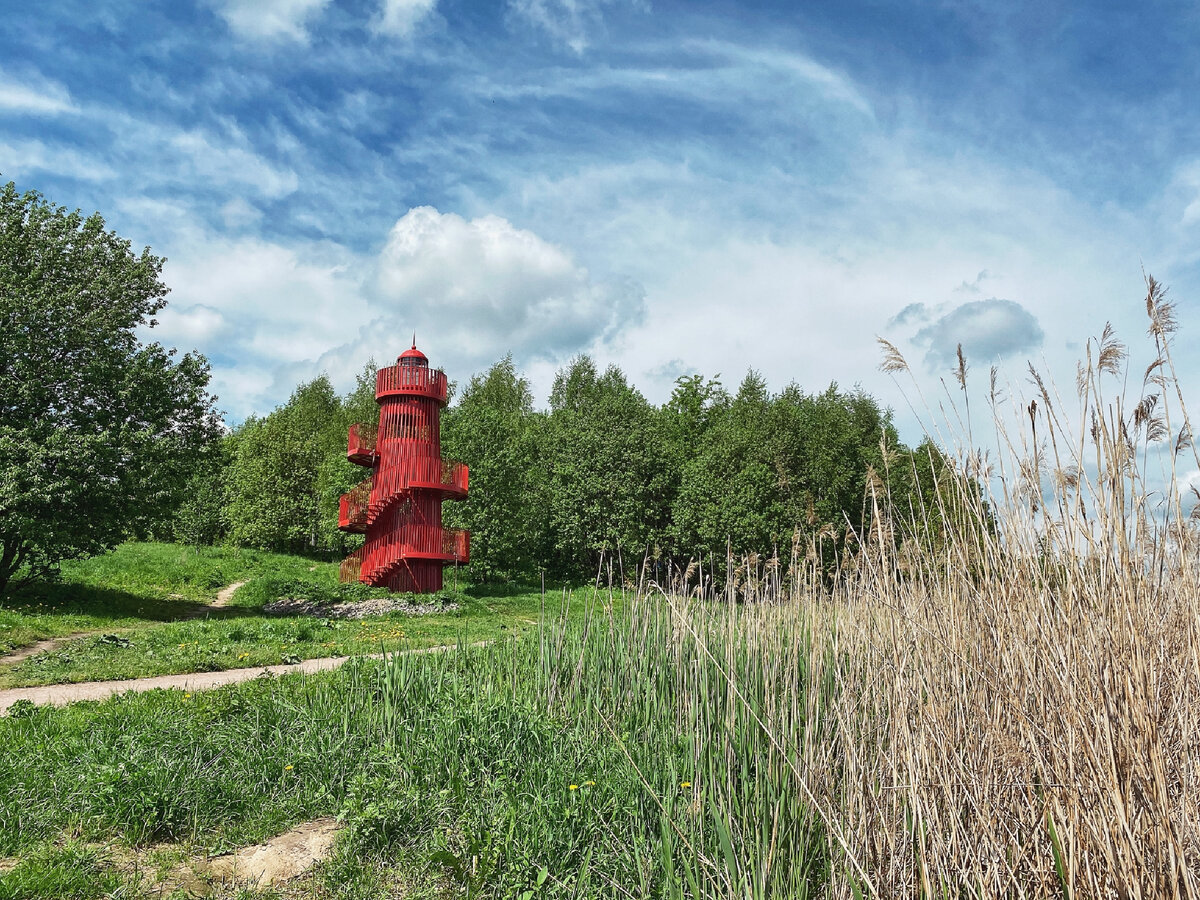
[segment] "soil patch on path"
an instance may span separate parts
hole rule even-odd
[[[15,665],[27,659],[40,653],[53,651],[62,644],[81,638],[101,633],[97,631],[81,631],[62,636],[56,638],[44,639],[26,647],[17,649],[0,657],[0,665]]]
[[[205,608],[202,608],[193,615],[196,617],[204,615],[207,610],[224,608],[230,603],[235,592],[246,584],[246,581],[239,581],[231,584],[220,590],[217,595],[215,600]]]

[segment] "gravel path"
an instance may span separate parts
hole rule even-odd
[[[279,675],[296,672],[311,673],[336,669],[354,658],[379,659],[383,654],[372,654],[360,657],[331,657],[305,660],[296,664],[234,669],[215,672],[177,674],[130,680],[89,682],[16,688],[0,690],[0,715],[5,715],[10,707],[19,700],[28,700],[37,705],[64,706],[77,700],[100,700],[125,692],[141,692],[161,688],[175,688],[194,692],[246,681],[266,675]],[[456,644],[406,651],[413,654],[432,653],[456,649]],[[490,642],[484,641],[469,646],[483,646]]]

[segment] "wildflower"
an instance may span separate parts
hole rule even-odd
[[[570,784],[569,786],[569,790],[574,791],[578,789],[578,785],[574,784]]]
[[[285,772],[286,771],[292,771],[294,767],[292,764],[289,764],[284,767]]]
[[[183,697],[184,701],[190,700],[192,698],[192,694],[190,693],[185,693]]]
[[[586,786],[595,786],[596,782],[589,780],[582,783]]]
[[[692,786],[692,782],[688,781],[682,781],[680,784],[681,788],[689,788]]]

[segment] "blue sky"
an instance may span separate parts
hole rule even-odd
[[[214,388],[231,423],[282,403],[298,381],[325,371],[343,388],[369,357],[390,361],[416,330],[420,345],[459,382],[511,351],[544,399],[555,370],[580,351],[617,365],[656,403],[665,399],[678,375],[698,371],[734,387],[753,366],[774,386],[861,385],[895,408],[904,438],[918,438],[906,396],[878,368],[877,334],[901,347],[924,389],[935,390],[960,341],[976,374],[996,363],[1019,386],[1029,359],[1069,387],[1083,343],[1110,320],[1130,343],[1143,344],[1142,267],[1172,286],[1186,340],[1200,325],[1200,8],[1194,3],[698,3],[608,0],[201,0],[164,3],[62,1],[9,10],[0,37],[0,175],[68,207],[100,211],[119,233],[166,256],[171,303],[154,335],[165,343],[203,350],[214,364]],[[1200,367],[1184,360],[1185,389],[1196,384]]]

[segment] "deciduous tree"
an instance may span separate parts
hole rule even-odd
[[[96,214],[87,217],[49,203],[37,192],[20,193],[10,181],[0,192],[0,594],[21,571],[33,575],[52,569],[61,560],[100,552],[127,536],[168,520],[192,471],[219,434],[206,359],[191,352],[178,357],[157,343],[142,343],[137,330],[154,325],[168,290],[160,278],[163,260],[145,248],[139,255]]]

